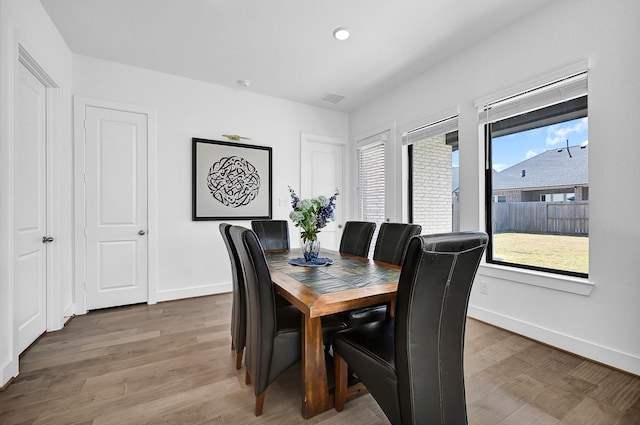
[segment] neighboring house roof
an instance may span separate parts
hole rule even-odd
[[[493,174],[493,190],[517,189],[529,189],[547,187],[558,187],[584,185],[588,185],[588,145],[569,146],[570,158],[566,148],[548,150],[499,172]]]

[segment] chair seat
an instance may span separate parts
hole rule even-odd
[[[380,305],[378,306],[368,307],[352,310],[346,313],[344,319],[347,323],[348,327],[352,327],[369,322],[378,321],[386,319],[387,315],[387,305]]]
[[[333,336],[336,332],[347,328],[347,323],[343,320],[336,316],[332,315],[333,316],[326,316],[322,318],[322,324],[323,342],[326,347],[330,346]]]
[[[301,345],[302,313],[294,306],[290,304],[285,306],[280,306],[276,308],[276,328],[274,337],[275,343],[269,379],[273,380],[291,366],[290,362],[281,364],[278,359],[288,357],[295,355],[301,359]],[[325,347],[329,347],[333,336],[336,332],[347,328],[347,324],[336,317],[328,317],[322,319],[322,326],[323,340]]]
[[[339,352],[341,357],[351,366],[360,380],[365,383],[368,391],[372,394],[392,423],[396,423],[391,418],[400,418],[400,408],[398,404],[397,387],[398,378],[395,369],[394,338],[394,319],[390,318],[380,321],[366,323],[355,328],[350,328],[336,333],[333,338],[334,351]]]
[[[301,332],[302,314],[295,306],[289,304],[278,306],[277,304],[276,313],[277,322],[276,336],[282,333],[291,332]],[[331,344],[333,334],[336,332],[347,328],[347,323],[336,316],[327,316],[322,318],[322,325],[323,341],[326,347]]]

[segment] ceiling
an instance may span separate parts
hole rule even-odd
[[[80,54],[303,103],[343,111],[351,111],[383,93],[425,71],[450,55],[515,22],[553,0],[243,0],[40,0],[73,53]],[[333,29],[341,26],[350,29],[351,37],[345,41],[336,41],[332,35]],[[328,93],[346,96],[336,104],[322,100]],[[250,87],[240,86],[238,80],[250,80]]]

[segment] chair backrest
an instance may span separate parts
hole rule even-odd
[[[402,265],[409,242],[413,236],[419,235],[422,229],[420,225],[416,224],[398,223],[390,223],[384,222],[380,227],[376,242],[373,258],[375,260],[397,265]]]
[[[235,244],[231,238],[230,232],[231,224],[225,223],[221,223],[219,226],[223,241],[225,242],[231,265],[232,277],[232,306],[231,327],[232,339],[235,345],[236,350],[240,350],[244,348],[246,344],[246,296],[243,271]]]
[[[268,387],[269,370],[272,360],[274,337],[276,326],[274,291],[268,266],[260,243],[256,235],[252,230],[239,226],[232,226],[230,230],[231,237],[237,248],[244,277],[247,299],[247,339],[245,361],[246,368],[255,386],[256,394],[262,393]]]
[[[264,251],[290,250],[290,238],[288,224],[287,220],[255,220],[251,222],[252,229],[257,236]]]
[[[415,237],[410,242],[399,280],[397,295],[395,322],[395,356],[402,423],[424,423],[467,424],[463,366],[464,336],[468,303],[471,287],[488,240],[484,232],[459,232]]]
[[[375,230],[376,225],[374,222],[352,221],[347,221],[344,226],[343,232],[340,243],[339,252],[367,258],[372,238]]]

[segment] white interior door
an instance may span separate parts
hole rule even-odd
[[[148,128],[147,115],[138,113],[90,106],[85,107],[85,163],[86,241],[87,306],[87,310],[144,302],[148,301],[147,238],[147,158]]]
[[[46,148],[46,87],[29,71],[20,63],[16,87],[15,98],[14,187],[14,309],[14,323],[17,330],[17,350],[20,354],[46,330],[47,244],[43,237],[47,237]]]
[[[342,192],[343,186],[344,164],[343,160],[344,154],[344,145],[332,139],[307,135],[303,135],[301,142],[301,198],[308,198],[323,195],[329,197],[334,194],[336,188]],[[338,250],[343,226],[343,209],[341,205],[342,200],[339,195],[335,212],[335,222],[329,222],[319,235],[321,246],[332,250]]]

